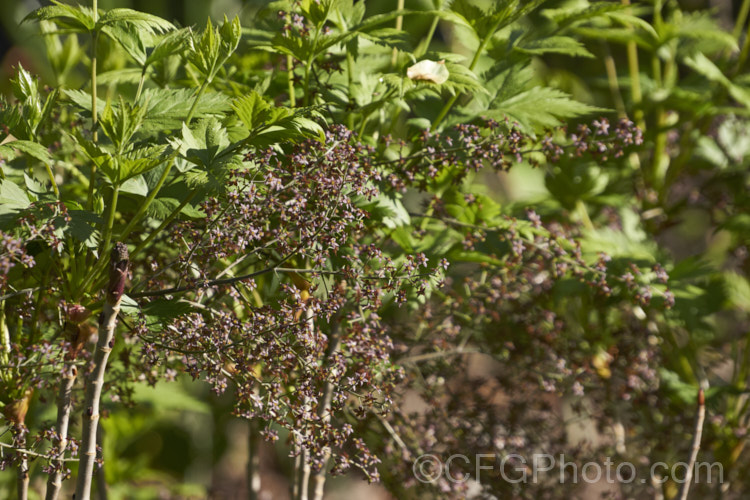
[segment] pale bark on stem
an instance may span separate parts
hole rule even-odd
[[[334,357],[338,353],[340,345],[340,325],[335,319],[332,323],[331,328],[326,356],[325,371],[330,370]],[[313,476],[313,493],[312,500],[322,500],[324,495],[327,465],[330,457],[330,452],[327,452],[323,460],[320,470],[316,471]],[[317,416],[324,422],[330,421],[330,410],[334,388],[334,384],[329,380],[326,385],[323,397],[318,407]]]
[[[301,450],[296,463],[297,467],[296,473],[297,475],[297,488],[295,500],[308,500],[308,489],[310,482],[310,454],[304,446],[300,446]],[[305,311],[305,318],[309,335],[315,337],[315,313],[310,306]],[[304,405],[305,409],[309,409],[310,405],[310,399],[305,395]]]
[[[97,500],[108,500],[108,493],[106,479],[105,469],[105,465],[103,462],[103,457],[99,457],[102,458],[102,463],[100,467],[96,469],[96,482],[98,498]],[[103,448],[103,443],[102,430],[101,426],[98,426],[97,431],[97,441],[100,445],[101,448]]]
[[[122,243],[116,243],[111,253],[109,268],[110,279],[102,312],[99,323],[99,336],[94,357],[94,368],[87,380],[84,407],[82,440],[80,450],[80,462],[75,495],[76,500],[90,500],[94,464],[96,460],[96,441],[99,416],[99,405],[104,382],[104,376],[108,359],[114,344],[114,333],[123,293],[129,262],[127,247]]]
[[[259,437],[258,420],[255,418],[249,420],[248,430],[249,434],[248,439],[248,451],[249,453],[247,466],[248,496],[249,500],[258,500],[261,487],[260,464],[259,446],[260,442]]]
[[[68,432],[71,408],[71,395],[77,374],[77,369],[74,365],[65,377],[59,389],[58,398],[57,433],[59,438],[58,451],[58,459],[53,460],[52,464],[57,471],[49,477],[47,485],[46,500],[57,500],[59,494],[62,486],[63,474],[62,468],[65,463],[60,459],[64,456],[68,441]]]
[[[703,389],[701,388],[698,394],[698,406],[695,423],[695,428],[691,448],[691,453],[684,480],[681,486],[678,500],[687,500],[691,482],[693,477],[693,472],[700,448],[703,426],[705,418],[705,398]]]
[[[298,498],[300,485],[299,484],[301,460],[302,459],[301,452],[298,445],[295,445],[295,449],[298,453],[296,455],[295,459],[294,472],[292,484],[292,494],[291,496],[292,500],[296,500]]]
[[[28,500],[29,475],[28,460],[25,454],[20,454],[21,458],[18,469],[17,474],[18,500]]]
[[[311,470],[309,452],[304,446],[301,446],[301,453],[299,454],[298,471],[298,488],[296,500],[308,500],[308,494],[309,482]],[[313,307],[308,307],[305,311],[307,326],[309,335],[315,336],[314,315]],[[305,395],[304,406],[306,410],[309,408],[310,403],[309,399]]]

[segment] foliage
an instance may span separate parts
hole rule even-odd
[[[674,465],[688,457],[698,387],[705,388],[708,413],[700,459],[723,464],[724,484],[693,484],[694,494],[738,499],[748,487],[743,476],[748,410],[746,395],[750,357],[745,331],[750,308],[746,118],[750,92],[744,68],[750,46],[741,13],[733,33],[723,31],[709,12],[686,12],[674,1],[629,2],[547,1],[442,2],[379,13],[360,0],[291,1],[268,4],[244,27],[238,17],[187,29],[145,12],[54,3],[28,14],[41,27],[55,80],[50,90],[19,64],[11,84],[13,96],[0,101],[0,365],[0,403],[7,426],[0,469],[15,467],[21,491],[28,475],[62,479],[77,475],[79,420],[102,413],[107,439],[98,438],[115,489],[147,475],[171,488],[170,479],[127,450],[132,435],[154,427],[143,407],[143,383],[161,388],[185,374],[205,382],[233,415],[249,420],[251,431],[287,451],[294,499],[321,495],[326,475],[356,470],[370,481],[380,480],[397,498],[461,498],[471,491],[513,498],[558,498],[578,493],[580,485],[550,481],[518,484],[492,473],[466,481],[418,482],[412,466],[422,454],[509,457],[545,453],[582,462],[608,456],[638,466],[642,478],[656,461]],[[93,343],[114,291],[106,257],[119,242],[128,246],[130,267],[104,378],[104,407],[93,406],[78,387],[90,387],[102,365]],[[659,484],[635,481],[618,484],[613,494],[676,497],[678,477]],[[593,420],[602,439],[575,442],[567,417]],[[206,414],[206,405],[160,397],[153,412],[172,404]],[[474,465],[454,461],[452,478],[475,473]]]

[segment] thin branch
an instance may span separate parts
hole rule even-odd
[[[75,500],[90,500],[90,493],[93,476],[93,469],[96,458],[96,441],[99,416],[99,407],[108,357],[114,344],[114,333],[123,293],[129,262],[127,245],[117,242],[111,252],[109,267],[109,285],[106,292],[106,297],[99,324],[99,335],[96,351],[94,355],[94,369],[88,377],[84,405],[83,432],[81,447],[81,460],[76,488]]]
[[[0,443],[0,448],[3,448],[20,453],[22,453],[33,457],[46,459],[50,458],[49,454],[44,454],[35,452],[28,449],[22,448],[6,443]],[[77,462],[80,460],[76,458],[64,458],[60,461],[69,462]]]
[[[259,446],[260,442],[260,437],[257,418],[251,418],[248,422],[248,451],[247,478],[248,500],[258,500],[261,489],[260,462]]]
[[[56,471],[49,476],[47,485],[46,500],[57,500],[59,494],[62,486],[63,474],[62,468],[63,462],[63,458],[68,442],[68,430],[70,417],[70,413],[72,408],[71,394],[77,375],[77,368],[73,366],[64,378],[59,390],[58,399],[57,431],[59,440],[57,457],[51,462]]]
[[[705,418],[705,399],[704,390],[701,388],[698,393],[698,407],[695,422],[695,429],[691,449],[691,453],[683,483],[682,483],[678,500],[687,500],[691,481],[692,483],[693,472],[700,448],[703,426]]]
[[[302,444],[300,444],[301,450],[299,457],[298,468],[297,473],[299,474],[298,483],[298,496],[293,500],[308,500],[308,492],[311,469],[310,464],[310,454],[308,449]],[[315,336],[314,312],[312,307],[306,307],[305,314],[309,336]],[[309,407],[311,402],[308,396],[303,397],[305,412]]]
[[[17,472],[17,495],[18,500],[28,500],[29,473],[28,459],[25,454],[19,452],[20,460]]]
[[[16,291],[2,296],[0,296],[0,301],[3,301],[9,298],[11,298],[20,295],[26,294],[30,294],[37,291],[41,289],[41,287],[34,287],[32,288],[27,288]]]
[[[340,332],[340,323],[334,318],[331,325],[331,329],[326,356],[325,371],[330,370],[330,366],[333,362],[334,357],[339,350],[341,337]],[[330,450],[326,450],[320,469],[315,472],[313,478],[313,493],[312,500],[323,500],[327,466],[330,456]],[[335,386],[331,381],[327,381],[322,400],[319,405],[317,413],[322,422],[327,422],[331,419],[330,410],[333,393]]]

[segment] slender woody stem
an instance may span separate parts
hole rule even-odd
[[[261,487],[259,444],[259,436],[258,421],[255,417],[248,421],[248,451],[249,453],[247,466],[248,496],[248,500],[258,500]]]
[[[313,493],[312,500],[323,500],[326,477],[326,470],[331,451],[327,450],[321,468],[314,473],[313,478]],[[340,346],[340,323],[336,322],[332,322],[326,357],[326,366],[328,370],[334,361],[334,357],[338,353]],[[317,414],[321,421],[326,422],[330,420],[330,410],[334,387],[333,382],[327,381],[322,400],[319,404]]]
[[[25,453],[18,452],[20,457],[20,461],[17,472],[18,500],[28,500],[29,474],[28,458]]]
[[[128,250],[125,244],[119,242],[114,245],[110,257],[109,272],[110,276],[109,285],[106,291],[106,297],[99,323],[99,335],[96,351],[94,355],[94,368],[87,380],[84,407],[83,429],[81,446],[80,463],[76,489],[76,500],[90,500],[90,493],[93,475],[93,469],[96,458],[96,442],[99,414],[99,405],[104,382],[104,376],[108,359],[114,344],[114,333],[123,293],[129,262]]]
[[[98,122],[97,97],[97,54],[96,54],[98,38],[98,31],[93,31],[92,36],[91,75],[91,89],[92,111],[92,130],[93,136],[92,138],[95,144],[98,140],[98,134],[97,130]],[[96,173],[97,169],[95,164],[92,161],[87,200],[88,208],[93,207],[94,200],[93,198],[95,187]],[[98,20],[98,0],[92,0],[93,14],[93,20],[96,24]]]
[[[295,500],[308,500],[308,492],[310,473],[311,472],[309,451],[302,444],[300,456],[298,471],[299,476],[298,483],[298,495]],[[307,326],[310,335],[314,335],[314,312],[312,307],[308,307],[305,311]],[[310,402],[308,397],[305,397],[305,406],[309,407]]]
[[[51,461],[55,470],[54,474],[50,475],[47,485],[46,500],[57,500],[59,494],[62,486],[63,474],[62,468],[64,464],[62,457],[64,456],[68,441],[68,432],[71,408],[71,395],[77,374],[77,368],[73,365],[64,378],[59,390],[58,399],[57,431],[59,440],[58,449],[58,458]]]
[[[691,447],[691,453],[686,472],[679,494],[678,500],[687,500],[689,490],[698,453],[700,449],[700,444],[702,435],[703,425],[705,418],[705,398],[703,389],[701,388],[698,393],[698,408],[696,416],[694,434]]]

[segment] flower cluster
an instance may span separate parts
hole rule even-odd
[[[501,229],[462,228],[498,246],[497,263],[461,267],[463,277],[450,280],[442,300],[429,302],[408,320],[398,317],[392,326],[397,361],[407,373],[391,421],[392,434],[382,455],[396,458],[387,465],[396,472],[388,481],[415,486],[412,464],[415,458],[426,453],[438,456],[489,454],[499,457],[542,453],[585,459],[598,450],[569,446],[565,441],[566,426],[561,420],[560,401],[572,401],[574,413],[584,394],[603,409],[633,404],[646,404],[659,390],[657,371],[659,360],[659,341],[649,329],[643,307],[660,313],[669,301],[643,301],[643,295],[654,293],[669,277],[659,265],[653,271],[615,261],[603,254],[587,261],[581,248],[558,223],[546,226],[532,210],[525,220],[509,219]],[[481,481],[489,490],[520,498],[560,498],[566,485],[542,483],[520,490],[494,473]],[[435,484],[438,498],[462,498],[467,484],[445,480]],[[615,413],[597,417],[602,427],[623,425]],[[578,318],[566,312],[572,308],[603,313]],[[452,477],[462,477],[468,471],[460,468],[466,464],[455,462]],[[408,395],[419,393],[422,399],[416,410]],[[446,227],[456,223],[445,218]],[[414,331],[424,332],[415,339]]]
[[[584,124],[578,126],[575,133],[568,133],[565,128],[554,130],[540,140],[522,132],[517,125],[507,121],[502,124],[490,119],[481,125],[461,124],[443,133],[423,132],[419,140],[412,144],[402,140],[395,141],[390,135],[381,139],[386,159],[377,163],[391,168],[385,179],[392,188],[403,191],[409,187],[416,187],[424,191],[441,175],[448,173],[455,182],[459,182],[470,172],[475,172],[486,166],[498,170],[506,170],[525,159],[534,166],[540,163],[539,152],[547,162],[554,163],[564,158],[579,158],[587,156],[604,162],[611,158],[619,158],[627,148],[643,144],[642,132],[632,121],[623,119],[612,128],[604,117],[594,121],[591,126]]]
[[[197,296],[190,310],[169,320],[163,329],[144,315],[133,329],[141,346],[126,363],[133,377],[153,382],[179,368],[210,383],[217,394],[234,387],[237,415],[266,422],[265,437],[275,439],[274,423],[289,429],[294,448],[315,470],[323,468],[332,454],[336,473],[356,466],[376,481],[378,460],[353,433],[347,415],[362,419],[372,412],[383,415],[391,405],[393,388],[401,373],[391,364],[392,343],[380,317],[383,310],[404,302],[408,296],[425,296],[437,283],[442,270],[432,269],[425,254],[390,256],[373,239],[379,237],[368,210],[380,194],[376,184],[379,173],[366,162],[372,150],[358,143],[351,132],[338,126],[327,131],[324,144],[309,140],[282,152],[274,149],[247,153],[244,167],[231,173],[225,195],[204,202],[205,220],[179,223],[172,236],[183,245],[172,265],[154,262],[152,278],[145,281],[144,297],[189,291]]]

